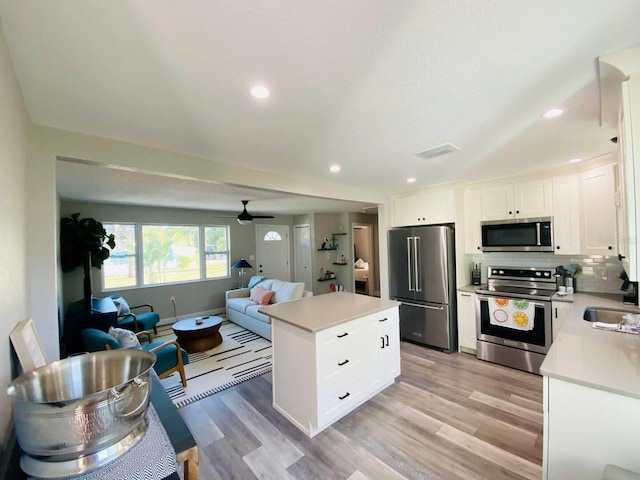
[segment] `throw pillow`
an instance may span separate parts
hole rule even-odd
[[[130,308],[127,303],[125,299],[122,297],[118,297],[113,299],[113,301],[118,311],[118,315],[124,315],[130,313]]]
[[[255,286],[251,291],[250,300],[251,300],[261,305],[268,305],[273,297],[275,292],[266,289],[259,286]]]
[[[137,337],[135,333],[129,330],[118,328],[110,327],[108,333],[117,339],[120,344],[121,348],[135,348],[140,349],[142,348]]]

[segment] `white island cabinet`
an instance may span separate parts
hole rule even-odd
[[[393,383],[400,373],[399,324],[398,302],[344,292],[336,292],[260,308],[261,312],[271,316],[273,356],[273,407],[302,431],[312,437]]]

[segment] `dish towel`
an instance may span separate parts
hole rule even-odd
[[[532,330],[534,327],[535,305],[527,300],[519,299],[514,300],[496,297],[491,299],[489,304],[490,324],[507,328],[526,331]]]

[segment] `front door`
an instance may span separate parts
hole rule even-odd
[[[289,227],[286,225],[262,225],[256,225],[256,232],[257,264],[256,274],[264,276],[268,278],[290,281],[290,263],[289,258],[290,254],[289,243]]]

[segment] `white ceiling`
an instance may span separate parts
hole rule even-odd
[[[636,0],[372,0],[168,1],[86,1],[0,0],[0,19],[28,109],[34,123],[178,152],[216,161],[341,184],[363,186],[386,194],[451,181],[472,181],[557,167],[577,156],[589,159],[616,149],[609,139],[617,134],[614,128],[601,126],[597,58],[640,42],[640,2]],[[449,141],[462,150],[433,160],[422,160],[414,154]],[[248,95],[249,87],[263,81],[273,92],[269,100],[257,101]],[[542,120],[541,113],[553,106],[563,106],[567,114],[554,120]],[[70,182],[59,182],[62,197],[89,193],[74,191]],[[186,189],[197,197],[220,186],[209,184]],[[145,199],[166,203],[169,195],[157,195],[157,187]],[[239,191],[243,195],[269,199],[265,192]],[[327,170],[332,162],[343,165],[337,176]],[[193,198],[193,208],[213,208]],[[404,182],[409,175],[418,179],[412,187]],[[91,168],[67,163],[60,168]],[[106,196],[95,188],[89,194]],[[136,178],[140,185],[156,185]],[[271,193],[271,199],[287,197]]]

